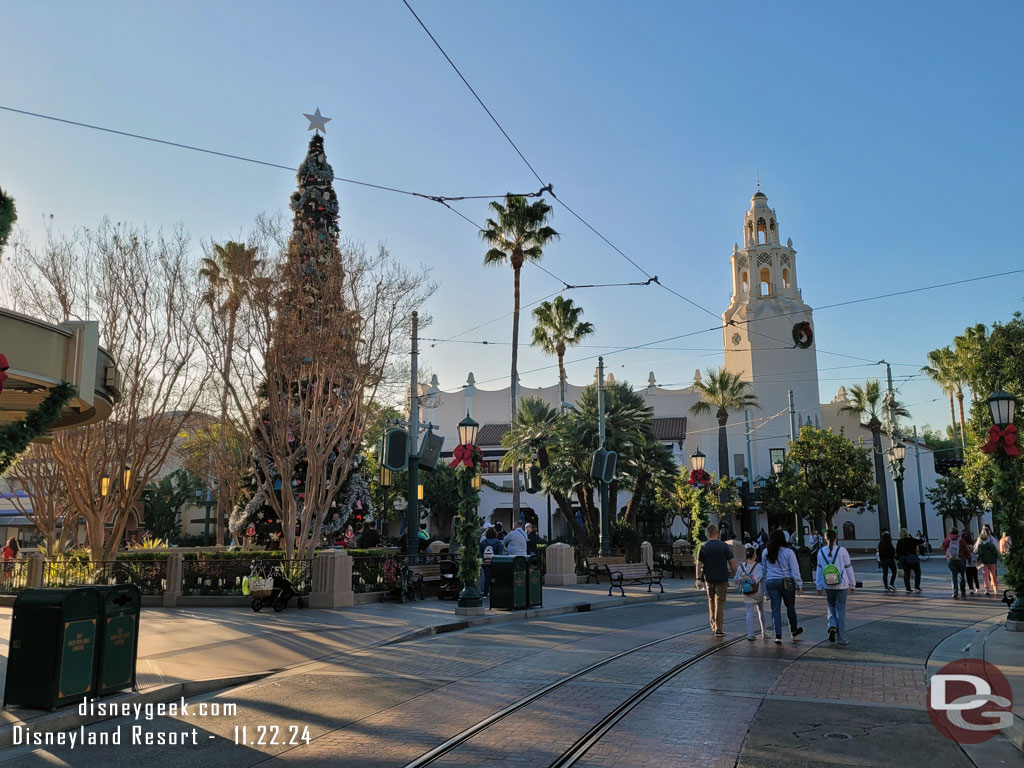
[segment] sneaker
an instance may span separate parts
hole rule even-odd
[[[748,634],[747,636],[747,640],[750,641],[755,641],[756,639],[756,635],[752,634]]]
[[[973,589],[970,590],[970,595],[973,596],[976,594],[975,590]]]
[[[841,639],[843,640],[838,640],[837,644],[845,646],[845,645],[849,645],[849,641],[845,639]]]
[[[837,632],[837,627],[830,627],[828,631],[828,636],[829,642],[836,642]]]
[[[952,595],[952,599],[954,599],[954,600],[959,598],[959,594],[955,592]]]
[[[803,632],[804,631],[802,627],[798,627],[796,630],[792,631],[791,636],[792,640],[796,641]]]
[[[774,642],[777,644],[781,644],[782,642],[782,638],[780,635],[776,635]]]
[[[717,631],[713,634],[717,637],[725,637],[725,635],[724,631]]]
[[[919,588],[915,588],[914,592],[918,594],[922,593],[922,590]]]
[[[908,594],[912,594],[913,592],[914,591],[909,588],[907,588],[906,591]]]

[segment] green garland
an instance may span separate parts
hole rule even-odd
[[[499,485],[490,480],[486,478],[481,477],[482,484],[494,490],[505,493],[513,493],[513,489],[509,487],[504,487],[503,485]]]
[[[479,552],[479,535],[480,527],[478,514],[479,494],[472,486],[472,472],[461,466],[457,471],[459,476],[461,501],[459,502],[456,533],[460,544],[459,561],[459,577],[463,585],[476,585],[479,579],[481,568],[481,560]]]
[[[5,195],[0,188],[0,252],[2,252],[5,246],[14,223],[17,219],[17,214],[13,198]]]
[[[66,382],[62,382],[51,390],[47,396],[36,409],[28,413],[24,419],[10,424],[0,430],[0,477],[4,474],[18,456],[28,448],[31,441],[43,435],[48,425],[57,419],[65,405],[74,397],[76,390],[74,386]]]

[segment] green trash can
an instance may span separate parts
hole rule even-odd
[[[490,608],[503,610],[522,609],[527,607],[527,582],[528,560],[523,556],[515,556],[502,555],[493,557],[491,563]]]
[[[527,603],[529,608],[542,607],[542,587],[543,579],[542,560],[537,553],[528,556],[527,587]]]
[[[97,653],[98,630],[101,608],[101,594],[92,586],[69,589],[26,589],[16,599],[13,610],[3,706],[12,705],[50,709],[78,703],[93,692]]]
[[[812,552],[807,546],[796,549],[796,552],[800,570],[801,579],[805,582],[813,582],[814,576],[814,572],[812,564]]]
[[[102,696],[136,686],[136,665],[138,648],[141,595],[139,588],[134,583],[97,587],[102,597],[95,696]]]

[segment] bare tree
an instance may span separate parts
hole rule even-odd
[[[211,372],[201,351],[202,291],[197,266],[190,256],[188,236],[179,229],[167,236],[104,221],[97,230],[66,237],[51,235],[40,253],[22,244],[15,250],[13,276],[22,288],[13,292],[26,310],[55,322],[86,319],[99,321],[102,346],[113,356],[119,369],[121,398],[107,421],[56,433],[48,450],[64,486],[64,497],[68,515],[84,518],[93,562],[112,559],[144,488],[161,475],[170,450],[197,403]]]
[[[47,556],[57,555],[73,547],[76,539],[78,516],[67,507],[62,475],[50,454],[48,446],[35,443],[27,452],[20,457],[6,476],[12,492],[10,499],[14,507],[33,524],[43,539],[43,550]]]

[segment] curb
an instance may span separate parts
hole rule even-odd
[[[256,681],[272,675],[275,671],[232,677],[170,683],[140,691],[133,691],[103,699],[103,704],[153,704],[191,697]],[[14,727],[26,726],[34,730],[65,731],[109,720],[118,719],[121,715],[79,715],[78,706],[71,706],[56,711],[26,710],[20,713],[28,718],[23,719],[9,710],[0,714],[6,722],[0,725],[0,749],[13,746]]]
[[[660,593],[652,593],[643,595],[605,599],[598,602],[582,602],[547,608],[505,611],[491,615],[435,625],[406,632],[378,645],[387,646],[425,637],[459,631],[480,626],[534,618],[588,612],[610,608],[668,600],[678,600],[693,597],[706,598],[703,592],[694,592],[690,594]]]

